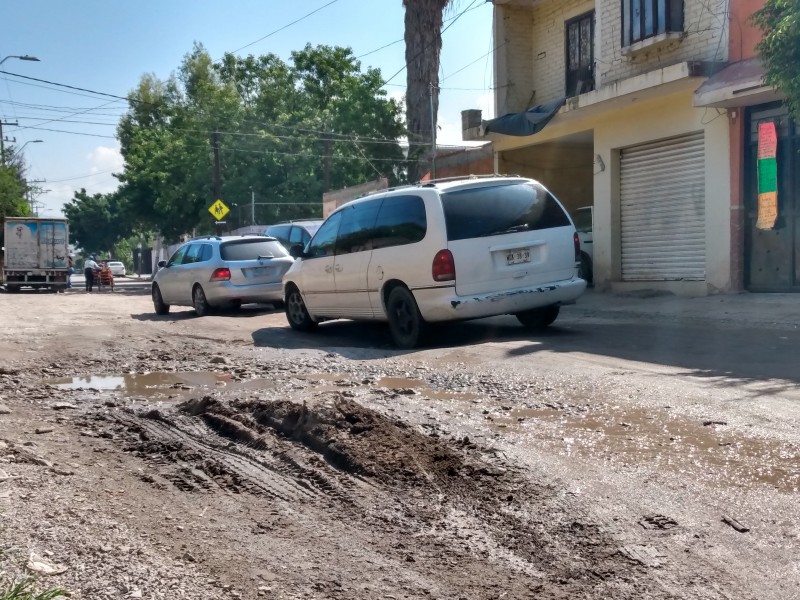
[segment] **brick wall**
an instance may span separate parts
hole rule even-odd
[[[536,6],[500,4],[496,6],[495,25],[496,44],[501,46],[496,55],[497,90],[496,95],[496,114],[521,111],[564,95],[565,89],[565,21],[592,10],[596,12],[595,35],[596,83],[598,87],[685,61],[726,61],[728,56],[728,6],[729,0],[684,0],[684,37],[668,46],[644,51],[633,56],[624,56],[621,47],[621,0],[553,0]]]
[[[540,6],[535,7],[498,5],[496,35],[497,44],[503,44],[501,52],[504,56],[497,64],[498,82],[497,99],[498,97],[497,114],[501,115],[507,112],[521,111],[565,95],[565,21],[594,9],[595,0],[555,0]]]
[[[599,0],[598,29],[600,51],[597,60],[598,81],[601,86],[681,62],[688,61],[726,61],[728,54],[728,0],[684,0],[684,38],[674,45],[631,56],[623,56],[621,49],[621,36],[622,21],[620,0]]]

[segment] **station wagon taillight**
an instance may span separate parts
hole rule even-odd
[[[581,258],[580,241],[579,236],[576,231],[573,236],[574,243],[575,259],[576,262],[580,262]]]
[[[455,265],[452,253],[449,250],[445,249],[439,251],[433,259],[432,268],[432,274],[434,281],[454,281],[456,277]]]
[[[229,268],[218,268],[213,271],[209,281],[227,281],[231,279],[231,273]]]

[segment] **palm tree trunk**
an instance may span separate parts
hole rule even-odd
[[[433,153],[432,144],[434,123],[431,118],[438,114],[439,80],[439,68],[442,43],[441,35],[444,10],[450,0],[403,0],[405,8],[405,54],[407,69],[406,112],[409,135],[409,156],[408,177],[410,182],[417,182],[426,169]]]

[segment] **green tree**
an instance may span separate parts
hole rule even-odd
[[[784,94],[787,106],[796,120],[800,120],[800,47],[800,3],[796,0],[765,0],[764,6],[753,14],[752,21],[763,31],[763,37],[757,46],[765,71],[765,82],[779,90]]]
[[[63,207],[64,213],[70,224],[70,239],[86,252],[110,254],[116,243],[131,234],[131,225],[129,220],[125,218],[120,199],[116,193],[87,195],[85,188],[75,193],[73,199]]]
[[[29,205],[25,198],[26,189],[26,185],[16,166],[0,166],[0,219],[9,216],[27,216],[29,213]]]
[[[146,75],[130,97],[131,108],[121,121],[118,132],[125,164],[120,192],[133,223],[142,230],[157,230],[172,242],[186,232],[210,233],[214,222],[206,209],[215,201],[213,139],[219,147],[221,200],[234,209],[227,219],[237,226],[240,209],[249,203],[252,194],[267,207],[259,206],[258,219],[263,224],[289,218],[321,214],[322,191],[360,184],[381,176],[397,182],[405,160],[397,140],[404,132],[400,104],[386,97],[378,70],[362,72],[350,49],[311,45],[293,54],[289,64],[274,55],[241,58],[228,54],[215,64],[201,45],[194,48],[184,60],[177,74],[165,82]]]

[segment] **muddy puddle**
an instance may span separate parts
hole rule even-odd
[[[222,372],[199,371],[195,372],[158,372],[108,375],[104,376],[80,376],[51,379],[43,382],[60,389],[108,392],[124,396],[160,400],[211,391],[254,391],[271,389],[277,386],[274,379],[256,378],[243,380],[234,378],[230,373]],[[432,400],[472,400],[480,397],[474,393],[438,390],[421,380],[399,377],[387,377],[356,379],[342,375],[324,373],[295,375],[297,379],[312,385],[315,393],[335,392],[350,388],[371,389],[381,389],[401,395],[419,395]]]
[[[627,410],[606,406],[600,411],[567,412],[551,408],[533,409],[512,409],[506,416],[493,418],[492,426],[496,431],[529,434],[560,446],[567,456],[613,461],[621,464],[653,466],[660,470],[699,477],[726,487],[752,487],[765,484],[781,491],[794,493],[800,490],[800,449],[795,445],[746,437],[722,421],[690,421],[651,411]]]
[[[51,379],[44,382],[60,389],[109,392],[127,397],[137,397],[158,400],[198,393],[224,389],[251,390],[268,389],[274,386],[274,381],[260,378],[240,381],[236,381],[231,374],[199,371],[175,373],[159,372],[126,374],[103,376],[82,376]]]

